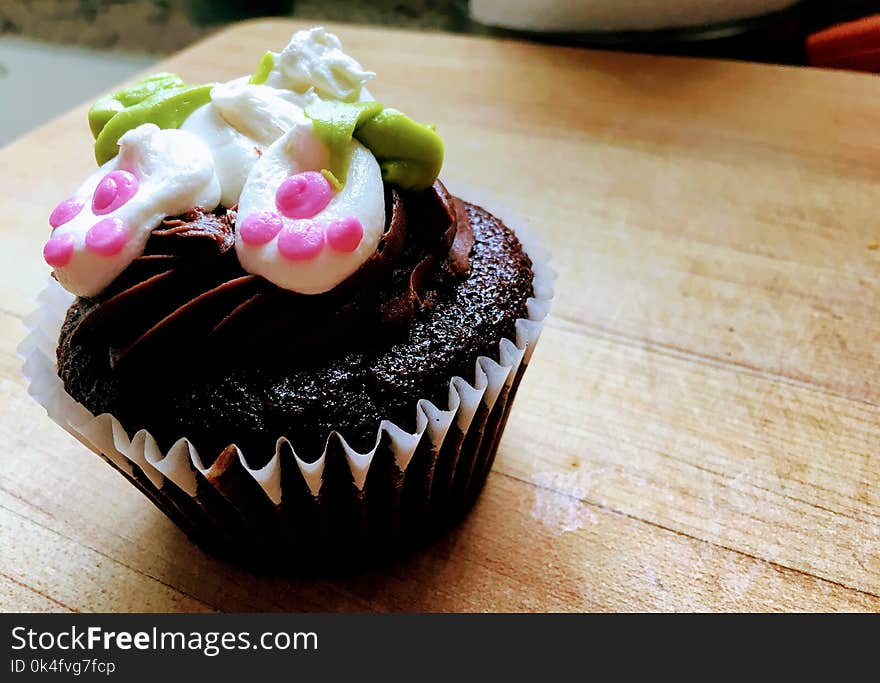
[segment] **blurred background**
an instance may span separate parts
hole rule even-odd
[[[303,0],[0,0],[0,146],[76,104],[91,98],[121,80],[231,22],[262,16],[287,16],[306,20],[363,23],[427,30],[514,37],[570,45],[796,64],[807,63],[806,37],[828,26],[880,13],[880,0],[545,0],[425,0],[421,1]]]

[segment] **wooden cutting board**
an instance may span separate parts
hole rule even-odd
[[[380,74],[372,88],[378,98],[437,124],[447,143],[446,179],[467,198],[489,198],[508,215],[526,216],[551,248],[559,274],[557,302],[519,394],[493,473],[475,510],[461,527],[422,552],[368,573],[331,580],[256,577],[203,553],[107,465],[54,425],[26,393],[14,349],[23,334],[21,323],[48,274],[40,257],[49,210],[93,168],[85,105],[0,151],[1,272],[0,309],[0,440],[0,610],[364,610],[880,610],[880,249],[880,81],[870,76],[724,62],[603,53],[473,38],[334,26],[351,53]],[[221,80],[251,71],[266,48],[278,49],[301,23],[263,20],[232,27],[156,67],[178,72],[188,81]]]

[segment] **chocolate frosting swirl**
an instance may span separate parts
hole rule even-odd
[[[209,363],[221,357],[225,363],[249,352],[257,352],[281,341],[287,349],[319,355],[380,343],[406,332],[416,311],[431,304],[431,284],[440,268],[459,279],[469,274],[469,254],[475,238],[464,206],[439,182],[424,192],[404,192],[386,188],[387,228],[374,254],[354,273],[328,293],[310,296],[285,290],[242,269],[235,254],[235,209],[209,212],[196,208],[181,216],[167,219],[151,235],[145,251],[98,297],[78,300],[84,312],[70,341],[75,343],[97,338],[108,347],[110,367],[119,372],[147,371],[157,365]]]

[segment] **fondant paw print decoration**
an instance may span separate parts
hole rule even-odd
[[[92,296],[100,292],[136,258],[142,254],[151,231],[167,216],[177,215],[197,206],[210,210],[217,206],[220,196],[220,186],[215,174],[210,151],[198,137],[176,129],[160,130],[155,124],[144,124],[125,133],[120,139],[119,153],[90,176],[71,197],[64,200],[54,209],[49,218],[52,233],[43,250],[45,261],[54,268],[55,277],[66,289],[79,296]]]
[[[281,287],[301,293],[314,294],[328,291],[359,268],[375,250],[384,231],[385,222],[383,185],[379,166],[374,156],[356,140],[349,141],[350,164],[347,181],[338,192],[321,170],[329,166],[330,150],[317,138],[310,120],[303,118],[290,132],[275,142],[255,164],[242,191],[237,219],[236,249],[243,268],[249,272],[260,275]]]

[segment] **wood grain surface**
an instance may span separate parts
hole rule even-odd
[[[0,274],[0,444],[0,610],[240,610],[441,610],[880,610],[880,249],[880,80],[869,76],[757,65],[593,52],[481,39],[335,26],[347,49],[379,74],[372,89],[377,98],[437,124],[448,145],[444,174],[454,189],[529,220],[551,248],[559,274],[557,302],[519,394],[493,473],[475,510],[460,528],[423,551],[366,573],[329,580],[255,576],[203,553],[107,465],[52,423],[26,394],[15,347],[24,334],[21,323],[48,274],[39,254],[47,233],[46,215],[94,165],[84,106],[0,151]],[[238,25],[161,64],[190,81],[219,80],[250,72],[265,49],[282,47],[296,23],[264,21]]]

